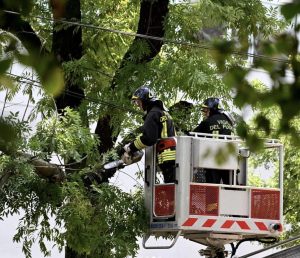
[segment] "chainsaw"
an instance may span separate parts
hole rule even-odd
[[[144,152],[140,150],[139,150],[131,154],[130,154],[126,152],[121,156],[121,159],[109,162],[104,165],[104,169],[106,170],[123,168],[123,167],[139,162],[142,158],[144,154]]]
[[[121,159],[109,162],[104,165],[103,168],[96,171],[93,171],[88,173],[83,176],[83,181],[86,187],[90,187],[95,181],[99,184],[104,182],[108,182],[108,180],[118,169],[123,168],[128,165],[130,165],[139,161],[142,159],[144,152],[139,150],[140,151],[135,152],[132,154],[130,154],[126,152],[122,154]]]

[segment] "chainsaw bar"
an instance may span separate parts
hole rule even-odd
[[[104,165],[104,169],[108,170],[110,169],[117,168],[125,163],[121,160],[117,160],[115,161],[114,161],[107,163]]]

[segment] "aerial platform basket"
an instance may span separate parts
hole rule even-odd
[[[196,133],[192,136],[182,136],[176,137],[177,142],[176,155],[176,183],[163,184],[161,177],[161,172],[156,163],[156,151],[155,146],[146,149],[145,164],[145,203],[150,216],[150,234],[157,235],[174,234],[174,239],[170,245],[164,246],[148,246],[146,236],[143,242],[144,249],[159,248],[169,248],[173,246],[179,236],[181,236],[204,245],[217,247],[240,240],[250,238],[260,239],[272,237],[276,238],[282,233],[283,213],[283,146],[279,141],[271,139],[265,140],[264,145],[265,150],[275,150],[269,155],[272,159],[269,164],[277,163],[275,171],[277,176],[276,185],[271,187],[267,186],[261,187],[249,183],[248,172],[250,153],[244,142],[235,136],[218,135],[215,139],[212,135]],[[230,185],[220,184],[210,184],[205,182],[205,169],[223,170],[227,170],[230,175]]]

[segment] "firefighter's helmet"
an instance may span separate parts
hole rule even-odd
[[[150,101],[155,101],[156,99],[155,95],[154,94],[150,88],[146,86],[141,86],[143,87],[138,88],[134,93],[132,97],[132,100],[140,99],[144,103],[146,103]]]
[[[145,112],[147,109],[151,104],[152,103],[156,103],[156,105],[157,105],[165,111],[169,111],[168,110],[164,105],[162,101],[156,97],[152,90],[147,86],[142,86],[136,90],[131,98],[134,103],[137,100],[141,100],[142,104],[142,108]]]
[[[205,100],[201,106],[201,108],[208,108],[210,110],[215,111],[219,111],[224,110],[221,104],[221,102],[219,98],[211,97]]]

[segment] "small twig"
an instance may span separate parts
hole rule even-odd
[[[142,184],[141,183],[136,180],[138,179],[136,179],[129,174],[121,170],[118,171],[122,173],[123,173],[135,181],[138,185],[142,186]]]
[[[30,101],[30,97],[28,97],[28,99],[24,113],[22,119],[23,122],[25,118],[25,115],[29,106]]]
[[[8,89],[7,88],[5,97],[2,111],[1,115],[1,119],[3,116],[6,105],[8,93]]]

